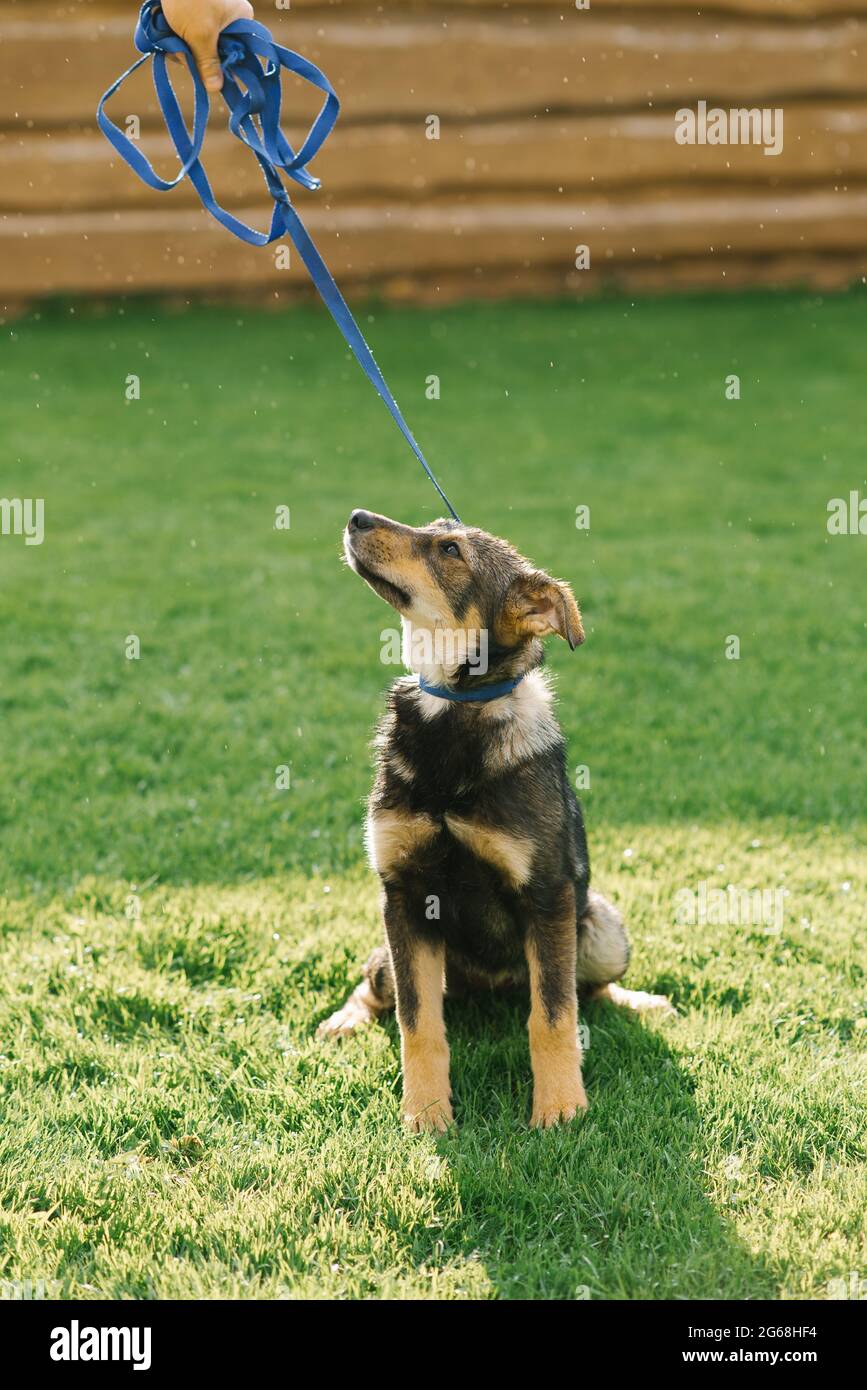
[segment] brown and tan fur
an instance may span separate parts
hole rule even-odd
[[[395,681],[377,738],[377,767],[367,822],[367,853],[382,882],[386,943],[370,955],[361,984],[319,1030],[321,1036],[345,1036],[395,1007],[401,1036],[404,1120],[413,1130],[444,1130],[453,1120],[448,1048],[443,1017],[444,992],[526,986],[530,994],[529,1039],[534,1088],[531,1124],[546,1127],[571,1119],[587,1106],[577,1025],[579,996],[600,995],[632,1008],[670,1007],[663,997],[625,990],[618,983],[629,963],[629,942],[619,912],[589,886],[589,866],[582,814],[566,772],[565,746],[542,665],[542,638],[556,633],[574,649],[585,639],[580,612],[569,586],[536,569],[504,540],[444,519],[416,529],[369,512],[355,511],[343,536],[347,563],[402,616],[407,652],[417,636],[449,636],[459,657],[415,663],[416,674]],[[515,689],[486,703],[456,703],[421,690],[417,677],[456,693],[522,677]],[[489,666],[483,675],[459,654],[471,650],[470,634],[487,633]]]

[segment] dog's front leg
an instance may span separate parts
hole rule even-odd
[[[402,888],[390,882],[385,889],[385,921],[394,972],[397,1016],[400,1030],[403,1085],[402,1115],[407,1126],[414,1131],[444,1131],[453,1121],[449,1075],[449,1054],[443,1016],[444,970],[445,952],[443,943],[419,935],[410,921]]]
[[[531,1122],[533,1126],[549,1127],[572,1118],[587,1106],[581,1068],[582,1057],[577,1028],[576,949],[575,889],[570,884],[565,886],[552,911],[534,913],[528,929],[525,945],[530,977],[531,1009],[528,1026],[534,1090]]]

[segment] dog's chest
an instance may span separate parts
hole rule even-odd
[[[539,701],[530,685],[522,700],[493,716],[453,709],[431,717],[412,695],[400,697],[380,731],[378,776],[370,806],[368,844],[374,865],[384,877],[415,871],[421,879],[499,887],[519,894],[529,882],[538,853],[540,830],[559,794],[558,760],[562,760],[562,738],[550,708],[547,688],[538,677]]]
[[[384,758],[405,781],[423,789],[440,812],[462,809],[461,803],[477,788],[493,780],[506,779],[530,762],[562,748],[563,738],[552,707],[550,689],[541,671],[531,671],[509,697],[484,706],[455,706],[412,688],[396,693],[390,715],[381,727],[380,747]]]
[[[462,815],[446,813],[443,818],[444,832],[450,840],[477,861],[491,868],[507,887],[513,890],[521,890],[531,877],[534,855],[534,840],[528,835],[523,835],[509,826],[493,823],[483,816],[470,814]]]
[[[397,775],[392,758],[384,787],[372,798],[368,826],[368,847],[373,865],[384,878],[410,874],[456,891],[461,884],[479,880],[479,868],[484,870],[482,877],[489,883],[491,873],[503,887],[517,893],[530,879],[535,855],[535,838],[521,811],[520,789],[511,778],[504,784],[475,780],[465,767],[450,768],[442,763],[428,779],[407,763]]]
[[[372,804],[368,818],[367,844],[371,864],[384,879],[413,875],[431,883],[435,878],[456,890],[460,882],[466,882],[470,865],[475,864],[493,872],[506,888],[517,891],[523,888],[531,876],[535,853],[535,843],[532,835],[496,814],[496,808],[486,803],[475,804],[465,799],[459,811],[425,807],[418,804]]]

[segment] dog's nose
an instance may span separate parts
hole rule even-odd
[[[348,525],[350,531],[360,531],[373,529],[376,523],[374,516],[370,513],[362,509],[355,509],[350,516]]]

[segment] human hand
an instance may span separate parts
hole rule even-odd
[[[220,32],[230,23],[239,19],[253,19],[253,6],[246,0],[162,0],[162,7],[166,20],[175,33],[189,45],[207,90],[216,93],[222,89],[223,76],[217,51],[217,42]]]

